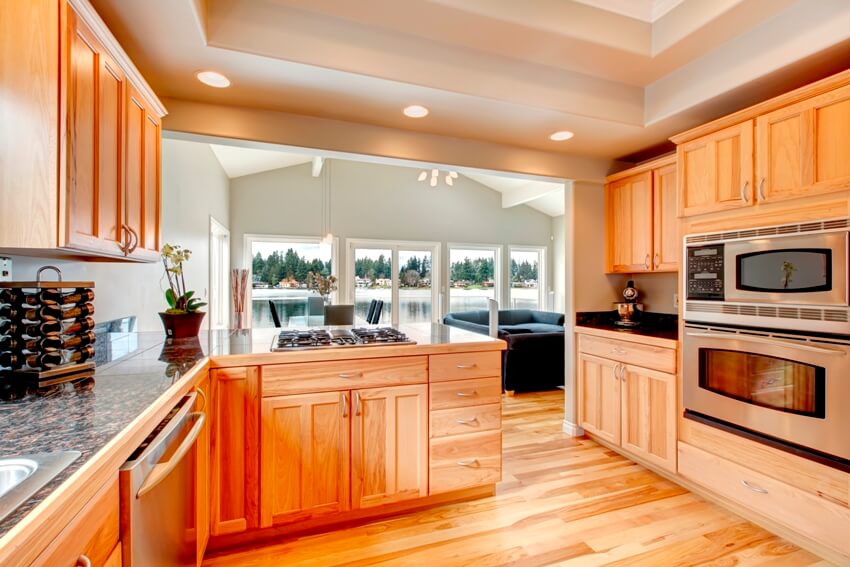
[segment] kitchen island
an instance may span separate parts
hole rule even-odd
[[[120,359],[99,367],[93,380],[60,387],[45,395],[7,386],[0,407],[4,429],[0,452],[3,456],[77,449],[83,455],[0,524],[0,564],[30,564],[46,554],[57,558],[57,543],[89,502],[115,478],[119,466],[188,392],[199,389],[208,401],[203,407],[210,419],[208,431],[199,444],[199,540],[206,544],[207,526],[217,547],[290,532],[294,526],[316,528],[451,499],[481,494],[500,478],[500,355],[504,342],[450,327],[425,324],[402,327],[417,344],[269,352],[277,329],[203,332],[196,341],[166,342],[160,333],[124,335],[101,347],[132,351]],[[326,477],[313,476],[304,484],[285,467],[286,459],[266,457],[288,442],[309,446],[325,459]],[[118,546],[119,527],[98,530],[97,537]],[[315,461],[312,453],[294,456],[301,471]],[[463,428],[453,416],[459,411],[473,415]],[[110,547],[98,555],[102,564],[115,555]],[[338,467],[328,466],[327,455],[336,455]],[[286,437],[300,427],[298,439]]]

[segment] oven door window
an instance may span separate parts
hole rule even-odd
[[[828,248],[792,248],[787,249],[764,251],[737,255],[736,261],[737,273],[737,289],[747,291],[777,293],[808,293],[832,290],[832,250]]]
[[[701,348],[699,352],[700,365],[699,385],[703,389],[750,404],[816,418],[825,418],[825,368],[765,355],[728,350]]]

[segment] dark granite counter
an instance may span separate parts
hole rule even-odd
[[[675,341],[678,340],[678,319],[677,315],[648,312],[641,312],[640,317],[640,325],[632,327],[626,327],[614,324],[619,318],[617,311],[602,311],[598,312],[582,312],[576,314],[576,326],[605,330],[631,335],[646,336]]]
[[[0,377],[0,457],[68,450],[79,450],[83,455],[0,523],[0,547],[7,542],[2,539],[17,523],[125,430],[136,419],[165,396],[167,392],[197,365],[206,362],[208,358],[226,364],[228,357],[250,356],[250,364],[278,363],[343,356],[353,358],[428,353],[446,345],[465,344],[472,348],[502,349],[505,344],[489,337],[442,325],[423,324],[401,327],[418,344],[413,346],[338,348],[279,353],[268,352],[278,329],[203,331],[198,338],[166,342],[162,332],[142,333],[117,332],[99,335],[97,365],[94,378],[37,391],[17,384],[8,377]]]

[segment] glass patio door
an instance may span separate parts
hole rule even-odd
[[[355,307],[355,324],[365,324],[369,306],[373,299],[384,301],[379,324],[385,325],[394,324],[429,323],[435,321],[439,314],[438,302],[439,290],[438,258],[440,245],[436,243],[423,243],[351,240],[349,244],[349,266],[351,297]]]

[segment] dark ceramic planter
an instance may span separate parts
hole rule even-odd
[[[187,338],[197,336],[206,313],[201,312],[182,314],[161,313],[159,314],[168,337],[173,338]]]

